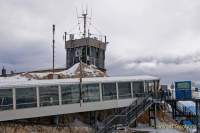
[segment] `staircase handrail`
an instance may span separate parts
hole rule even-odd
[[[126,117],[126,118],[128,121],[129,123],[130,121],[133,117],[136,117],[135,115],[140,114],[138,113],[142,112],[140,111],[145,109],[143,108],[147,106],[152,103],[149,101],[152,96],[151,94],[147,94],[147,95],[144,96],[146,97],[142,97],[142,100],[138,102],[138,99],[137,99],[133,102],[126,108],[119,113],[119,114],[111,116],[109,121],[107,123],[107,119],[105,124],[98,132],[98,133],[103,132],[105,132],[103,131],[109,128],[111,128],[114,126],[112,125],[111,127],[111,123],[119,117]],[[129,115],[130,113],[132,114],[136,114],[132,116],[132,117],[128,117],[131,115]],[[133,113],[134,110],[136,110],[136,113]],[[129,121],[128,118],[131,118]],[[153,101],[152,98],[151,101]]]

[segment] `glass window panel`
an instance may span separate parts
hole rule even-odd
[[[79,85],[63,85],[62,87],[61,85],[62,100],[62,104],[78,103],[80,102],[80,96]]]
[[[0,110],[6,110],[13,109],[13,100],[12,89],[1,89],[0,92]]]
[[[16,88],[16,107],[17,109],[21,108],[25,108],[36,107],[37,105],[37,99],[36,92],[36,88],[32,87],[33,88]]]
[[[102,83],[102,94],[103,100],[108,100],[117,99],[116,87],[116,83]]]
[[[47,106],[58,105],[59,103],[58,87],[59,86],[41,86],[43,87],[39,87],[40,102],[40,106]]]
[[[99,84],[83,84],[82,89],[82,96],[83,102],[87,102],[100,101],[100,97]]]
[[[140,82],[133,82],[133,94],[137,96],[138,95],[144,93],[144,86],[143,81],[138,81]]]
[[[131,95],[131,83],[129,82],[124,82],[122,83],[118,83],[118,87],[119,99],[129,98],[133,97]]]

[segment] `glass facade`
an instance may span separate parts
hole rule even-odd
[[[122,83],[118,83],[118,89],[119,99],[131,98],[132,97],[131,92],[131,83],[129,82],[124,82]]]
[[[136,82],[132,82],[133,86],[133,93],[135,96],[139,96],[139,95],[144,93],[144,85],[143,81],[140,81]]]
[[[59,103],[58,87],[59,86],[41,86],[43,87],[39,87],[40,104],[40,106],[49,106],[58,105]]]
[[[100,101],[100,95],[99,84],[83,84],[82,89],[81,95],[82,95],[83,102],[89,102]]]
[[[25,108],[36,107],[37,105],[37,99],[36,92],[36,88],[32,87],[33,88],[16,88],[16,107],[17,109],[21,108]]]
[[[102,96],[103,100],[110,100],[117,99],[116,84],[117,83],[102,83]]]
[[[80,92],[79,85],[62,85],[61,88],[62,100],[62,104],[66,104],[79,103],[80,101]]]
[[[149,80],[145,81],[130,81],[122,82],[124,81],[119,82],[101,83],[101,88],[100,87],[99,89],[99,83],[92,83],[84,84],[83,83],[81,93],[79,84],[63,85],[63,83],[60,87],[61,87],[61,104],[69,104],[80,103],[80,94],[81,94],[83,102],[85,103],[90,102],[100,101],[100,88],[102,93],[102,99],[103,101],[112,100],[117,100],[117,96],[119,99],[124,99],[131,98],[133,93],[134,98],[135,96],[140,97],[146,95],[147,91],[148,93],[152,92],[152,96],[156,96],[160,93],[158,93],[159,84],[159,80]],[[39,100],[40,107],[47,106],[59,105],[59,88],[57,85],[44,86],[40,85],[38,91],[39,89],[39,97],[37,98],[37,96],[36,87],[21,87],[15,88],[16,100],[14,103],[16,102],[16,109],[28,108],[37,107],[37,100],[38,98]],[[7,88],[1,88],[0,91],[0,110],[6,110],[13,109],[13,91],[11,88],[5,89]],[[117,85],[118,87],[118,96],[117,95]]]
[[[12,89],[1,89],[0,92],[0,110],[6,110],[13,109],[13,102]]]

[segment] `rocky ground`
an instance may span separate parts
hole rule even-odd
[[[15,124],[10,123],[8,124],[1,124],[0,129],[0,133],[91,133],[94,131],[91,128],[87,127],[54,127],[50,126],[36,125],[31,125]]]

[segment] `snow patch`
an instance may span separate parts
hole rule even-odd
[[[32,79],[28,78],[27,78],[20,75],[15,75],[17,76],[7,77],[0,77],[0,83],[11,82],[25,81],[28,81]]]
[[[53,73],[51,71],[46,71],[48,72],[39,72],[33,73],[35,72],[26,73],[22,73],[14,76],[6,77],[0,77],[0,83],[11,82],[25,81],[32,80],[39,80],[50,79],[48,78],[52,76],[48,76]],[[96,66],[92,65],[88,65],[84,63],[82,63],[82,76],[85,77],[107,77],[106,73],[99,70]],[[72,66],[72,67],[67,70],[62,71],[58,72],[55,72],[54,74],[58,76],[59,79],[74,78],[79,78],[80,76],[80,72],[79,67],[80,69],[80,63],[77,63]]]

